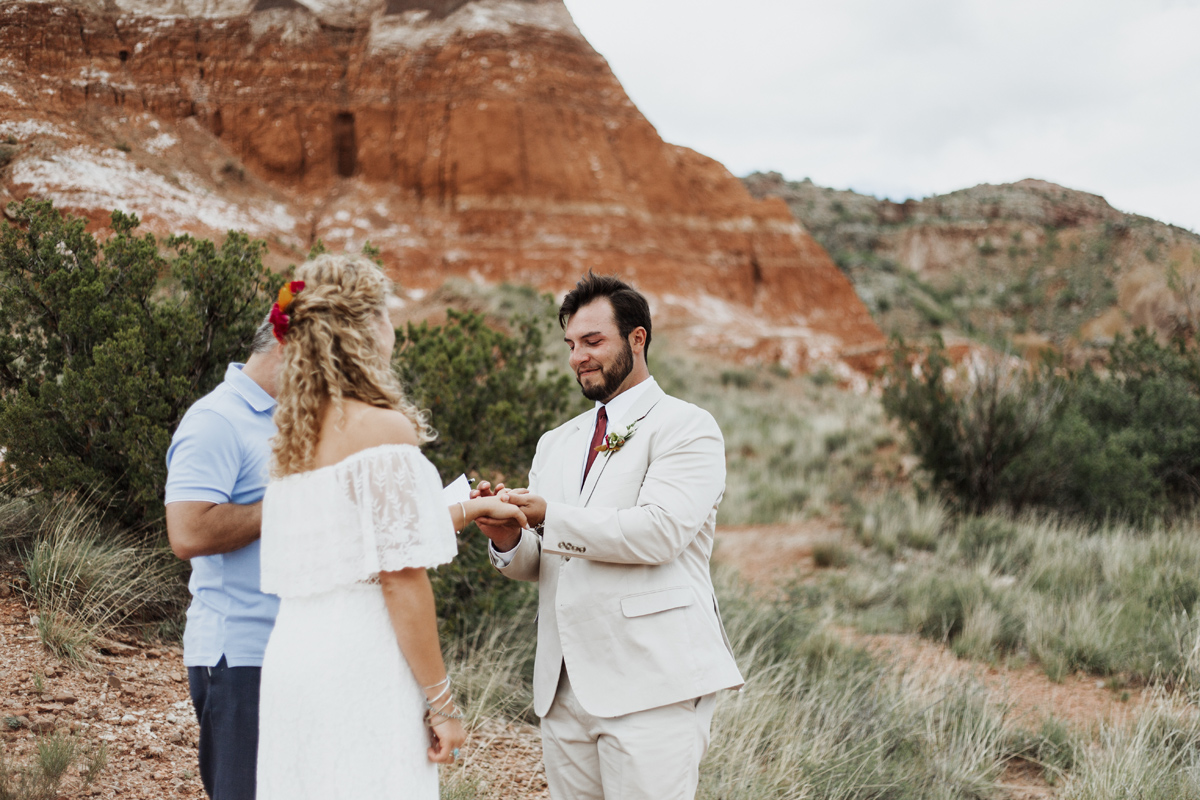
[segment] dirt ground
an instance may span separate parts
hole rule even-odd
[[[206,797],[198,773],[197,729],[180,648],[126,638],[108,643],[93,669],[76,668],[51,657],[40,642],[34,614],[13,586],[19,584],[15,564],[0,565],[0,608],[0,741],[5,759],[16,768],[33,760],[38,735],[70,730],[85,750],[106,744],[109,762],[90,787],[83,784],[82,764],[69,770],[59,793],[59,798],[139,798],[150,800]],[[506,725],[488,722],[473,730],[459,764],[441,769],[464,772],[461,776],[443,774],[447,779],[466,778],[476,781],[488,800],[506,798],[548,799],[538,729],[525,725]]]

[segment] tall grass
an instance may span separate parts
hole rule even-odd
[[[532,686],[533,662],[536,640],[536,594],[528,592],[522,594],[513,614],[505,617],[485,616],[474,620],[443,642],[443,648],[454,683],[456,696],[462,701],[468,714],[466,723],[477,726],[487,719],[504,719],[537,722],[532,712]]]
[[[946,521],[931,558],[904,548],[902,534],[883,539],[876,531],[889,525],[900,531],[911,529],[913,518],[939,518],[939,510],[916,511],[886,498],[872,506],[863,517],[893,518],[891,523],[859,524],[860,539],[885,557],[872,562],[877,590],[867,603],[848,590],[848,582],[825,587],[846,608],[893,608],[906,629],[950,643],[960,655],[992,660],[1015,652],[1039,661],[1054,680],[1076,670],[1103,675],[1120,673],[1134,680],[1163,679],[1171,683],[1200,684],[1195,648],[1200,634],[1200,520],[1192,518],[1140,527],[1116,522],[1097,527],[1065,518],[1028,514],[1016,518],[999,514]]]
[[[1069,775],[1061,794],[1062,800],[1124,800],[1129,797],[1144,800],[1192,800],[1200,796],[1200,719],[1194,706],[1179,698],[1160,693],[1129,722],[1102,725],[1096,745],[1082,750],[1080,758]]]
[[[1003,712],[972,680],[899,674],[861,649],[845,645],[816,611],[794,602],[764,600],[730,575],[722,575],[718,589],[724,620],[748,684],[742,692],[719,693],[709,754],[701,768],[700,797],[709,800],[787,800],[798,798],[979,798],[995,796],[997,777],[1010,753]],[[476,629],[445,644],[456,685],[467,699],[469,722],[477,727],[499,719],[528,720],[534,606],[528,604],[514,618],[480,620]],[[444,778],[444,791],[463,798],[496,796],[495,775],[469,762]]]
[[[103,742],[88,748],[72,736],[62,731],[38,738],[32,758],[25,764],[13,763],[5,753],[0,752],[0,800],[51,800],[59,796],[64,782],[72,766],[79,766],[80,772],[79,790],[90,786],[107,764],[107,745]]]
[[[724,432],[727,459],[726,491],[720,510],[720,524],[763,524],[793,521],[832,514],[894,469],[896,435],[886,422],[878,399],[841,388],[819,376],[794,376],[764,368],[722,369],[673,357],[654,364],[655,376],[666,390],[711,412]]]
[[[899,673],[857,648],[846,645],[815,612],[790,603],[768,603],[726,577],[721,588],[723,617],[748,684],[741,693],[719,693],[710,752],[701,770],[700,798],[739,800],[821,798],[963,798],[992,796],[1008,753],[1003,712],[972,679],[957,677],[933,677]]]
[[[88,663],[98,641],[141,612],[151,609],[161,610],[179,603],[179,567],[165,550],[149,547],[131,539],[127,534],[102,522],[86,503],[64,500],[34,513],[32,532],[14,544],[24,566],[28,594],[37,606],[39,633],[44,644],[59,657],[81,665]]]

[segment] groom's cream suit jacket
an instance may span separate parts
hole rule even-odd
[[[530,474],[530,489],[548,501],[542,535],[526,529],[507,566],[499,568],[509,578],[539,582],[538,639],[534,680],[534,712],[544,717],[553,702],[563,665],[577,698],[586,711],[598,717],[613,717],[686,700],[744,684],[720,619],[709,570],[717,509],[725,486],[725,459],[722,432],[709,412],[670,396],[652,383],[620,419],[609,420],[609,433],[624,433],[633,422],[633,433],[618,451],[599,454],[581,488],[580,481],[596,415],[592,410],[549,432],[540,439]]]

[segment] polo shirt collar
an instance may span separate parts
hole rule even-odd
[[[257,412],[264,412],[273,408],[277,401],[264,391],[255,381],[244,375],[243,371],[244,363],[230,363],[225,374],[225,381],[235,391]]]

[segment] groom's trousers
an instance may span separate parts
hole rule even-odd
[[[545,768],[552,800],[694,800],[698,784],[699,765],[708,748],[716,694],[611,718],[599,718],[587,713],[577,701],[564,667],[553,704],[541,722]]]

